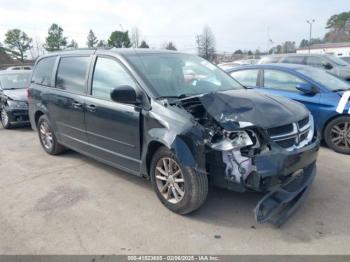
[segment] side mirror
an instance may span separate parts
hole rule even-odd
[[[309,83],[301,83],[296,85],[296,89],[297,89],[302,92],[306,94],[310,95],[314,94],[318,92],[318,89],[311,84]]]
[[[111,96],[112,101],[120,103],[137,105],[141,104],[141,100],[139,96],[137,94],[135,90],[135,89],[130,86],[126,85],[122,85],[124,86],[119,86],[111,91],[110,98]]]
[[[324,69],[329,70],[331,70],[333,68],[332,64],[328,63],[324,63],[326,64],[323,64]]]

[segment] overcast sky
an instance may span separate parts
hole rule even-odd
[[[195,52],[195,35],[200,33],[204,25],[210,26],[216,38],[218,52],[229,52],[237,49],[252,50],[259,49],[265,51],[268,47],[268,31],[272,40],[277,43],[289,40],[299,43],[302,38],[308,38],[308,28],[307,19],[315,19],[313,36],[322,38],[326,31],[325,26],[327,20],[331,15],[350,10],[350,0],[217,0],[213,1],[205,0],[102,0],[95,1],[81,0],[0,0],[0,41],[3,42],[5,32],[9,29],[18,28],[23,30],[33,38],[44,41],[49,26],[53,23],[58,23],[64,30],[64,34],[70,39],[76,40],[81,48],[86,45],[86,37],[90,28],[94,31],[99,39],[108,39],[111,31],[123,29],[128,31],[133,27],[138,27],[143,38],[154,48],[159,48],[167,41],[173,41],[179,50]]]

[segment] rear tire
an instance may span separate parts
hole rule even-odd
[[[6,108],[2,108],[1,111],[1,121],[2,125],[4,128],[5,129],[10,129],[12,127],[10,123],[9,117],[5,109]]]
[[[325,129],[324,134],[324,138],[326,143],[328,147],[339,153],[346,154],[350,154],[350,117],[348,116],[341,116],[334,119],[328,123]]]
[[[189,213],[199,208],[205,202],[208,192],[208,179],[206,174],[196,172],[194,169],[182,166],[176,158],[175,154],[165,147],[162,147],[157,150],[152,159],[151,164],[151,181],[154,189],[159,199],[167,208],[176,213],[184,215]]]
[[[54,132],[50,122],[46,115],[43,115],[39,118],[38,123],[38,134],[40,142],[43,148],[48,154],[53,155],[57,155],[61,153],[65,150],[64,146],[58,143],[57,139]]]

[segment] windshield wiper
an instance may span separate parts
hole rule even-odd
[[[196,94],[181,94],[179,95],[172,95],[164,96],[160,96],[156,98],[157,100],[171,98],[180,99],[185,98]]]
[[[336,92],[345,91],[349,91],[350,89],[350,88],[345,89],[347,88],[342,88],[338,89],[332,90],[332,92]]]

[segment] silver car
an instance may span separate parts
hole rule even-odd
[[[298,54],[292,53],[294,54],[286,54],[272,55],[264,57],[258,62],[259,64],[278,63],[287,63],[308,65],[314,67],[321,68],[336,76],[337,76],[347,81],[350,81],[350,64],[339,58],[333,55],[327,54],[312,54],[308,55],[302,54]]]

